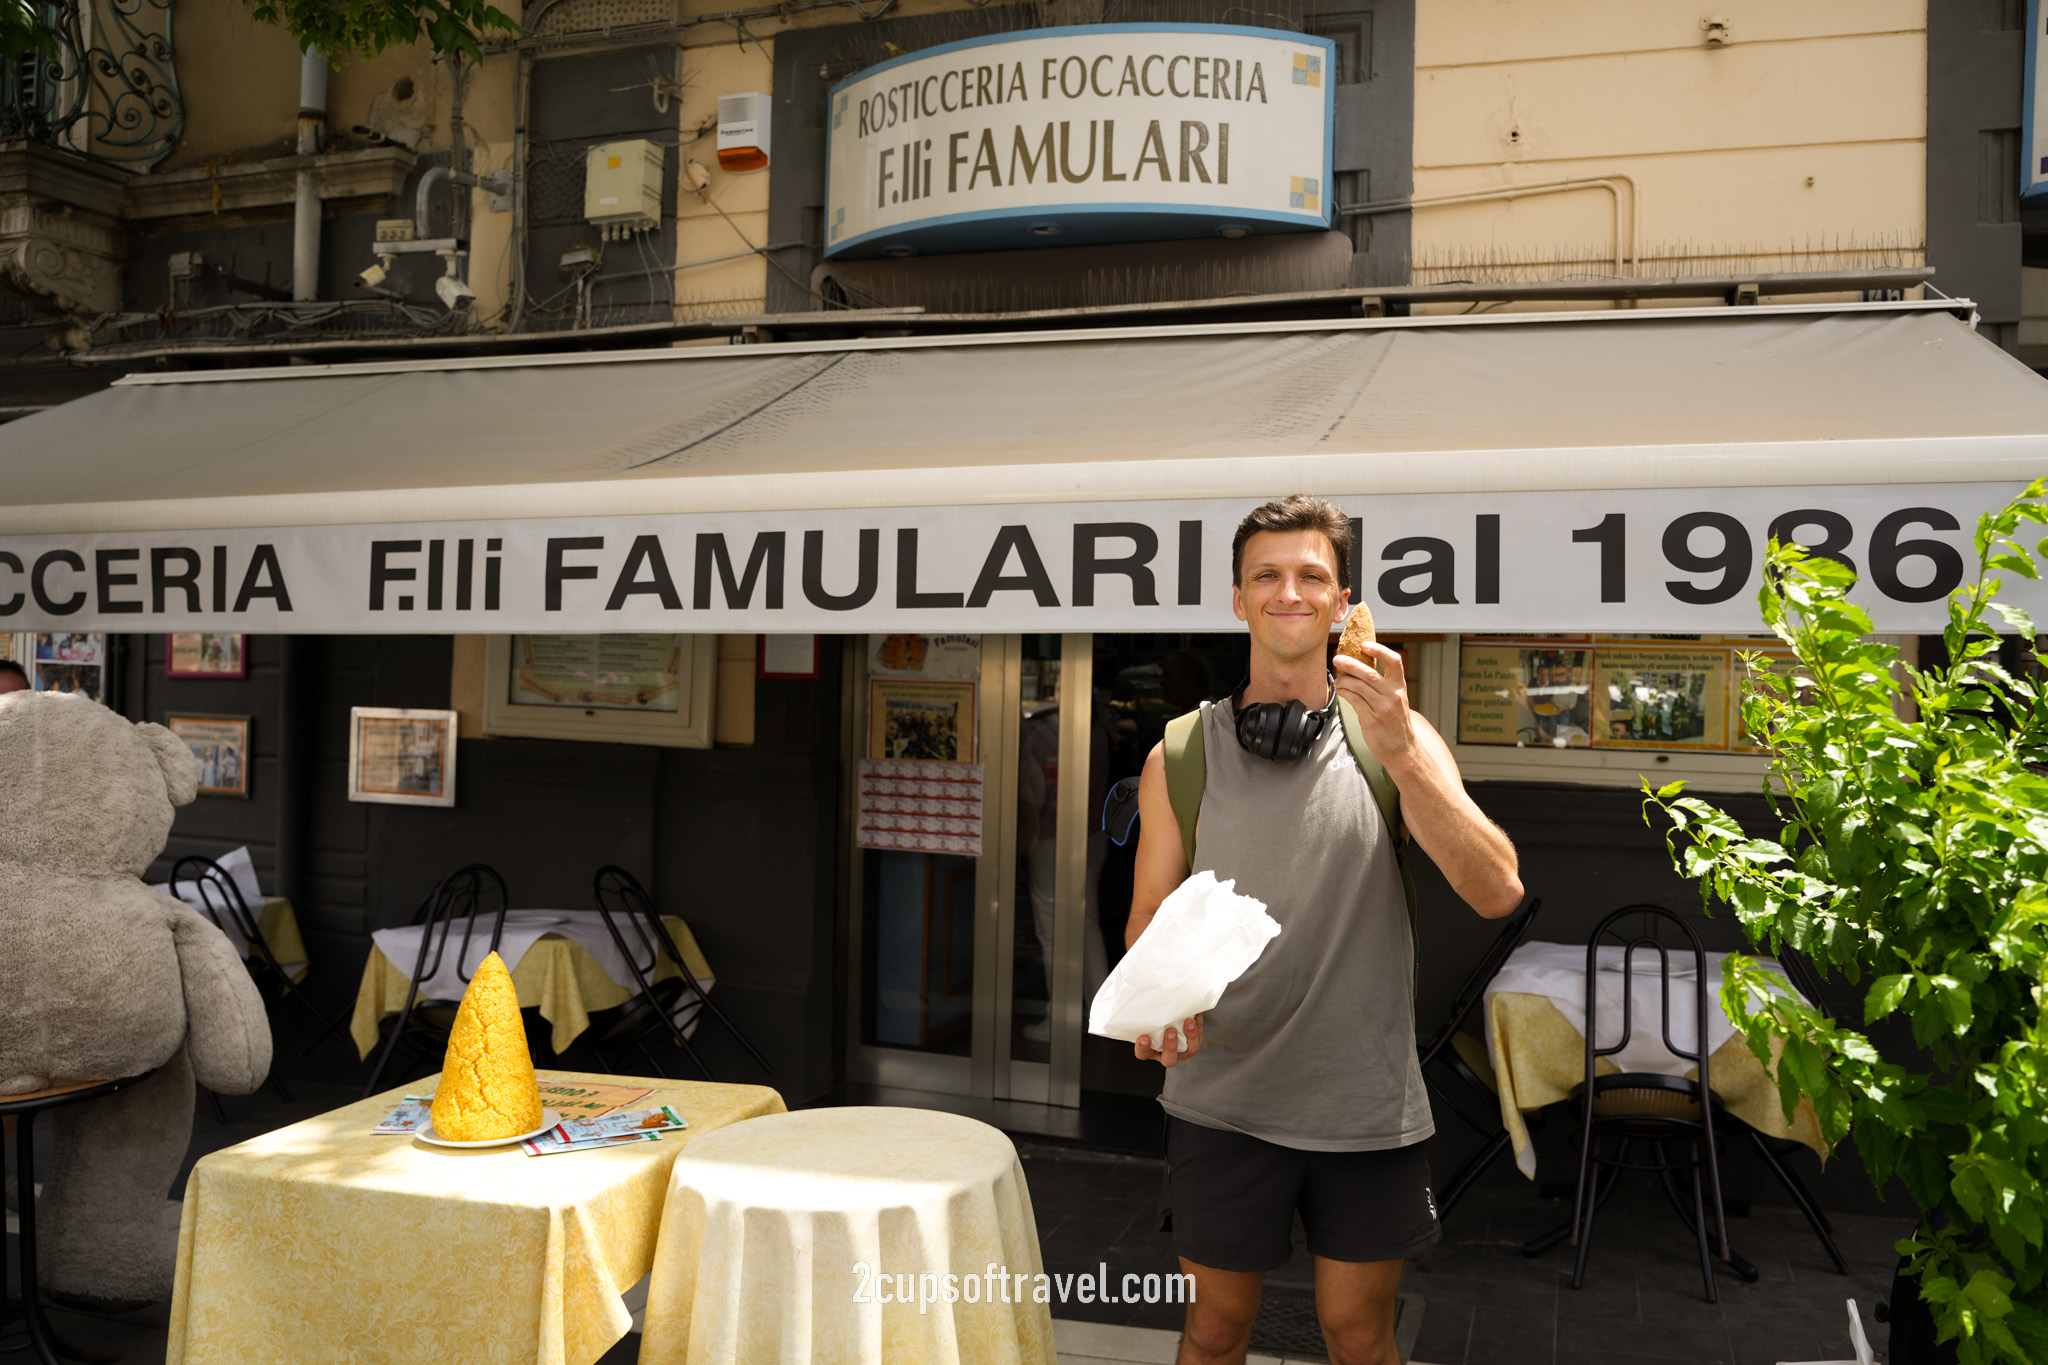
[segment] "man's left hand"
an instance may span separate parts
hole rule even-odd
[[[1378,669],[1341,654],[1332,663],[1338,693],[1351,704],[1371,753],[1390,769],[1410,756],[1416,744],[1402,655],[1374,641],[1364,646]]]

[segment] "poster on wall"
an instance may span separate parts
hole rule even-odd
[[[901,759],[954,763],[972,763],[976,755],[976,684],[965,682],[911,682],[879,679],[871,681],[868,758]]]
[[[676,713],[682,705],[684,639],[676,634],[530,634],[514,636],[508,702],[513,705]]]
[[[173,713],[166,717],[166,726],[191,749],[199,766],[199,794],[248,799],[250,795],[249,733],[250,717]]]
[[[435,806],[455,805],[457,711],[443,710],[357,707],[351,709],[348,798],[352,801]]]
[[[1762,651],[1766,659],[1785,659],[1783,651],[1762,650],[1764,640],[1740,635],[1646,636],[1621,635],[1565,635],[1463,639],[1460,650],[1458,743],[1473,745],[1755,753],[1740,723],[1742,656]]]
[[[1585,747],[1591,743],[1590,652],[1579,644],[1508,643],[1465,646],[1462,652],[1458,737],[1460,743],[1538,745],[1552,747]]]
[[[857,805],[857,844],[864,848],[979,856],[982,851],[984,769],[980,764],[868,758],[861,761]]]
[[[82,694],[96,701],[105,701],[104,674],[107,648],[105,635],[94,632],[41,632],[32,636],[33,650],[31,683],[35,690]]]
[[[1618,748],[1727,750],[1730,651],[1659,648],[1604,648],[1598,651],[1593,716],[1601,746]]]
[[[188,632],[166,635],[165,676],[171,678],[198,678],[241,679],[247,676],[246,635]]]
[[[979,679],[982,636],[978,634],[875,634],[868,638],[868,672],[872,678],[902,678],[935,681],[973,681]]]

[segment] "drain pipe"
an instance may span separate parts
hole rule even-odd
[[[314,49],[302,54],[297,143],[299,163],[296,179],[293,249],[293,301],[316,301],[319,296],[319,272],[322,229],[322,209],[316,173],[310,160],[325,149],[330,64],[322,51]]]

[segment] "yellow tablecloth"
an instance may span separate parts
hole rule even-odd
[[[1011,1141],[993,1127],[956,1115],[921,1110],[853,1107],[804,1111],[749,1122],[696,1141],[674,1165],[650,1287],[640,1360],[648,1365],[760,1365],[821,1361],[849,1365],[1056,1365],[1050,1307],[1032,1299],[1042,1264],[1028,1188]],[[900,1285],[909,1289],[910,1302],[878,1302]],[[929,1274],[933,1293],[911,1288]],[[948,1274],[958,1302],[944,1302]]]
[[[559,935],[543,935],[521,958],[511,973],[522,1007],[538,1007],[542,1017],[553,1025],[551,1044],[558,1057],[589,1025],[589,1014],[626,1003],[634,989],[613,980],[584,946]],[[365,965],[350,1027],[360,1057],[367,1058],[378,1044],[380,1021],[404,1008],[410,976],[373,945]],[[687,926],[677,917],[663,917],[669,932],[699,982],[709,989],[714,976]],[[655,974],[656,981],[680,975],[665,955]]]
[[[294,982],[303,981],[308,973],[308,957],[290,899],[269,895],[264,900],[258,915],[258,931],[273,958]]]
[[[542,1071],[542,1079],[654,1087],[644,1105],[668,1103],[684,1113],[690,1128],[663,1141],[534,1158],[517,1147],[455,1151],[367,1131],[408,1092],[427,1093],[433,1081],[419,1081],[207,1156],[198,1163],[185,1191],[166,1365],[422,1365],[426,1362],[589,1365],[629,1330],[631,1319],[619,1296],[650,1270],[671,1165],[689,1144],[726,1125],[784,1109],[777,1092],[763,1087]]]
[[[1512,1140],[1519,1170],[1533,1180],[1536,1158],[1521,1115],[1567,1098],[1583,1082],[1585,1042],[1582,1032],[1546,995],[1502,991],[1488,996],[1486,1016],[1495,1068],[1477,1048],[1459,1050],[1470,1065],[1496,1082],[1503,1123]],[[1815,1151],[1824,1162],[1829,1152],[1810,1102],[1802,1098],[1791,1125],[1785,1123],[1778,1091],[1739,1033],[1708,1055],[1712,1089],[1726,1111],[1768,1136],[1795,1139]],[[1603,1057],[1595,1062],[1596,1075],[1614,1074],[1619,1068]]]

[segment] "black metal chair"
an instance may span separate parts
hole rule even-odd
[[[313,1018],[323,1037],[334,1024],[313,1005],[300,986],[280,964],[261,933],[258,917],[248,904],[237,882],[218,862],[202,855],[187,855],[174,865],[168,887],[175,896],[183,885],[191,898],[178,897],[205,915],[231,939],[239,936],[247,946],[244,962],[261,993],[277,1001],[293,1000]],[[283,1101],[292,1103],[292,1096],[273,1067],[266,1081]],[[208,1089],[207,1093],[218,1119],[225,1123],[226,1113],[219,1096]]]
[[[411,922],[423,928],[411,974],[406,1000],[377,1059],[362,1095],[367,1098],[377,1092],[388,1064],[403,1041],[414,1059],[445,1048],[460,999],[420,998],[423,984],[440,971],[455,923],[461,922],[462,933],[455,957],[456,975],[466,986],[472,975],[461,966],[468,960],[480,913],[487,915],[490,923],[489,952],[500,949],[509,899],[503,877],[488,865],[470,864],[448,875],[423,899]],[[483,909],[494,902],[495,910]]]
[[[62,1365],[60,1362],[109,1358],[99,1353],[88,1354],[64,1341],[49,1324],[43,1311],[38,1288],[38,1259],[33,1152],[33,1131],[36,1118],[45,1111],[98,1098],[144,1081],[154,1074],[154,1068],[138,1075],[107,1081],[73,1083],[23,1095],[0,1096],[0,1118],[14,1118],[18,1122],[15,1134],[18,1210],[20,1230],[20,1308],[33,1358],[41,1365]],[[6,1255],[4,1239],[0,1239],[0,1286],[6,1281]]]
[[[1636,904],[1612,912],[1595,927],[1587,946],[1587,984],[1584,1022],[1585,1078],[1575,1097],[1582,1102],[1581,1151],[1572,1224],[1524,1248],[1534,1254],[1570,1235],[1577,1247],[1572,1286],[1583,1287],[1595,1218],[1626,1169],[1654,1171],[1678,1216],[1697,1239],[1706,1299],[1718,1302],[1713,1267],[1715,1250],[1747,1281],[1757,1281],[1757,1269],[1732,1249],[1728,1240],[1716,1145],[1716,1099],[1712,1092],[1706,1043],[1709,1008],[1706,954],[1695,931],[1677,915],[1658,905]],[[1633,1037],[1634,955],[1640,947],[1657,952],[1662,1044],[1673,1055],[1696,1065],[1691,1078],[1652,1073],[1595,1074],[1598,1060],[1621,1053]],[[1691,991],[1695,1025],[1693,1050],[1681,1049],[1672,1038],[1671,947],[1656,935],[1661,921],[1682,936],[1679,954],[1690,954],[1694,973]],[[1602,975],[1598,955],[1604,937],[1622,946],[1623,1013],[1620,1038],[1604,1048],[1597,1043],[1597,1007]],[[1675,1178],[1679,1170],[1691,1173],[1692,1209],[1686,1209]],[[1632,937],[1614,927],[1627,916],[1639,917]],[[1633,1159],[1638,1143],[1652,1148],[1651,1157]],[[1674,1158],[1669,1147],[1682,1141],[1685,1155]],[[1602,1137],[1612,1143],[1607,1155],[1598,1150]]]
[[[1542,906],[1541,897],[1532,897],[1505,922],[1461,986],[1438,1030],[1419,1045],[1419,1059],[1425,1086],[1461,1121],[1483,1139],[1481,1147],[1462,1164],[1446,1186],[1438,1204],[1439,1220],[1447,1218],[1455,1205],[1512,1140],[1499,1118],[1498,1085],[1491,1070],[1484,1041],[1465,1030],[1472,1015],[1481,1008],[1487,986],[1529,931]],[[1464,1093],[1463,1101],[1446,1088],[1436,1069],[1447,1072]],[[1486,1117],[1476,1119],[1467,1108],[1475,1104]]]
[[[595,873],[593,887],[598,911],[634,978],[636,993],[594,1045],[607,1069],[614,1067],[605,1045],[629,1044],[643,1054],[659,1075],[667,1076],[648,1041],[666,1032],[671,1043],[685,1053],[709,1081],[716,1078],[689,1040],[686,1030],[706,1011],[727,1029],[770,1076],[776,1069],[711,998],[678,948],[645,888],[627,870],[609,864]],[[678,975],[656,980],[664,956],[675,965]]]

